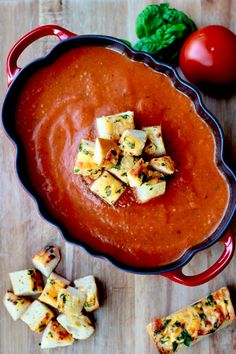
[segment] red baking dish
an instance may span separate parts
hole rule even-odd
[[[207,110],[203,104],[198,90],[180,78],[177,73],[171,66],[158,62],[150,54],[135,51],[122,41],[112,37],[96,35],[83,35],[79,36],[57,25],[46,25],[37,28],[28,33],[13,46],[7,58],[7,72],[9,88],[3,105],[2,114],[3,125],[6,132],[17,148],[16,170],[22,185],[34,199],[38,205],[39,211],[43,218],[55,225],[67,241],[85,248],[91,255],[109,260],[114,265],[125,271],[141,274],[159,274],[184,285],[193,286],[202,284],[213,278],[223,270],[232,258],[234,250],[234,238],[228,227],[235,211],[236,201],[236,176],[223,160],[223,148],[224,140],[222,130],[215,117]],[[216,149],[215,156],[217,167],[227,180],[229,191],[229,201],[223,218],[217,228],[209,237],[199,244],[188,249],[177,260],[155,267],[147,267],[128,265],[107,252],[98,251],[85,241],[74,237],[65,226],[62,221],[56,219],[45,203],[43,199],[36,190],[29,177],[27,168],[25,148],[15,124],[16,104],[25,82],[41,68],[49,67],[63,54],[73,48],[78,48],[87,46],[108,47],[114,49],[133,61],[144,63],[155,71],[162,73],[169,77],[176,89],[188,96],[194,105],[196,112],[210,128],[214,136]],[[187,276],[183,274],[182,269],[196,253],[211,246],[218,241],[224,243],[224,250],[219,259],[207,270],[197,275]],[[40,38],[49,35],[56,35],[61,43],[56,45],[48,55],[34,61],[22,69],[18,67],[17,61],[23,50],[33,42]]]

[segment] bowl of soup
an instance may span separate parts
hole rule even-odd
[[[219,273],[230,262],[234,249],[234,239],[228,227],[235,211],[236,177],[223,160],[223,132],[215,117],[205,108],[197,89],[182,80],[173,68],[157,61],[150,54],[135,51],[122,41],[112,37],[96,35],[76,35],[56,25],[48,25],[37,28],[20,39],[10,52],[7,61],[9,88],[3,105],[2,118],[5,131],[17,148],[16,168],[20,181],[37,203],[42,216],[57,227],[66,240],[84,248],[92,255],[104,258],[125,271],[143,274],[160,274],[186,285],[197,285],[207,281]],[[128,190],[113,207],[106,204],[91,192],[82,178],[73,173],[74,162],[80,139],[94,140],[96,136],[96,117],[133,110],[137,127],[161,125],[166,146],[176,164],[176,173],[170,180],[165,194],[144,204],[137,203],[132,197],[132,191]],[[199,251],[211,246],[217,241],[224,242],[224,250],[217,262],[206,271],[196,276],[185,276],[182,272],[183,266]],[[47,55],[32,62],[22,69],[17,66],[17,58],[28,45],[40,37],[54,34],[61,40]]]

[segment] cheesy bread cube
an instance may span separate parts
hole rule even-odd
[[[115,141],[101,138],[96,138],[95,145],[94,158],[94,162],[98,165],[103,167],[110,168],[116,165],[119,158],[120,150],[116,142]]]
[[[175,165],[173,160],[168,156],[164,156],[162,157],[154,158],[150,160],[150,165],[153,169],[162,173],[166,175],[170,175],[174,173],[175,169]]]
[[[100,117],[101,118],[96,118],[98,137],[105,139],[118,140],[122,134],[126,129],[133,129],[135,128],[134,123],[134,112],[129,111],[125,112],[124,112],[113,115]]]
[[[166,182],[161,180],[158,178],[153,178],[151,179],[150,179],[146,182],[141,185],[142,186],[135,187],[135,193],[137,201],[141,203],[144,203],[165,193],[166,186]]]
[[[90,188],[90,189],[93,193],[97,195],[109,204],[112,205],[116,202],[124,191],[125,187],[122,182],[121,182],[114,177],[108,172],[104,171],[102,175],[94,182]]]
[[[160,156],[165,155],[166,153],[164,142],[162,137],[162,133],[161,126],[152,126],[150,127],[146,127],[142,129],[147,135],[147,141],[146,145],[144,149],[144,153],[149,156],[157,157]]]
[[[42,277],[39,271],[35,269],[26,269],[28,270],[23,270],[10,273],[9,274],[13,289],[14,294],[19,296],[23,295],[27,296],[39,294],[42,292],[43,282]]]
[[[91,275],[90,276],[86,276],[82,278],[75,280],[74,281],[75,286],[82,292],[86,295],[86,299],[84,305],[84,307],[87,312],[91,312],[95,310],[99,307],[98,294],[98,292],[95,277]]]
[[[74,340],[71,334],[60,324],[55,320],[51,320],[48,324],[43,334],[41,344],[41,349],[45,349],[61,347],[68,346],[73,344]]]
[[[50,275],[60,261],[60,253],[58,247],[52,246],[46,246],[46,247],[32,257],[32,261],[36,269],[38,269],[41,273],[47,277]]]
[[[18,296],[14,294],[10,291],[7,291],[3,299],[3,303],[9,313],[13,319],[15,321],[19,319],[23,314],[31,303],[32,302],[28,299],[27,298]]]
[[[54,316],[53,312],[45,305],[39,301],[35,299],[21,317],[21,320],[27,324],[31,329],[31,330],[36,332],[39,333],[43,331],[46,327],[48,323]]]
[[[120,146],[124,153],[130,155],[134,156],[138,156],[142,155],[143,149],[145,145],[147,138],[147,136],[145,132],[141,130],[125,130],[122,135],[120,139]]]
[[[80,316],[78,317],[71,317],[65,315],[65,314],[61,314],[57,317],[57,321],[72,335],[74,339],[83,340],[89,338],[94,332],[94,328],[91,322],[87,316],[80,314]]]
[[[55,273],[51,273],[50,277],[48,278],[45,286],[42,293],[39,298],[39,300],[50,305],[51,306],[55,308],[57,308],[57,300],[60,290],[66,288],[70,283],[71,282]]]
[[[74,173],[77,174],[81,175],[86,177],[87,176],[91,177],[92,179],[96,179],[101,175],[102,171],[102,169],[93,161],[94,155],[95,143],[85,139],[82,139],[79,145],[79,151],[77,155],[75,160]]]
[[[188,347],[197,342],[205,337],[230,324],[235,320],[235,312],[230,298],[230,294],[228,289],[225,287],[220,289],[208,296],[191,305],[186,307],[181,310],[163,318],[154,319],[147,327],[148,332],[160,353],[167,354],[173,353],[187,346]]]
[[[58,295],[57,306],[59,312],[62,312],[69,316],[79,316],[84,306],[84,305],[86,298],[85,294],[80,291],[79,290],[69,286],[65,289],[61,289]]]
[[[121,157],[121,158],[114,167],[113,167],[107,170],[110,172],[123,182],[127,184],[129,183],[127,174],[134,166],[139,159],[138,157],[127,155],[125,155]]]
[[[144,161],[142,158],[138,160],[132,169],[127,172],[128,181],[130,186],[133,187],[140,186],[147,180],[148,174],[148,162],[144,162]]]

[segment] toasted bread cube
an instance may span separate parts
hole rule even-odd
[[[92,179],[96,179],[101,175],[102,171],[102,169],[93,161],[94,155],[95,143],[85,139],[82,139],[79,145],[79,151],[76,157],[74,169],[74,174],[79,174],[86,177],[87,176],[91,177]]]
[[[86,300],[84,306],[84,307],[87,312],[91,312],[95,310],[99,307],[98,294],[98,292],[95,277],[91,275],[90,276],[86,276],[82,278],[78,279],[74,281],[75,286],[82,292],[86,294]]]
[[[46,247],[32,257],[32,261],[36,269],[38,269],[41,273],[47,277],[50,275],[60,261],[60,253],[58,247],[52,246],[46,246]]]
[[[146,145],[144,149],[144,152],[146,155],[155,157],[165,155],[166,153],[164,142],[162,137],[162,133],[161,126],[153,126],[149,127],[146,127],[142,129],[147,135],[147,141]]]
[[[65,289],[61,289],[58,295],[57,306],[59,312],[62,312],[69,316],[79,316],[84,306],[84,305],[86,298],[85,294],[77,289],[69,286]]]
[[[134,156],[126,155],[125,155],[121,157],[121,158],[115,166],[109,169],[109,173],[110,172],[123,182],[127,184],[128,184],[128,178],[127,174],[134,166],[138,160],[139,158]]]
[[[96,138],[95,145],[94,157],[94,161],[97,165],[108,168],[115,166],[119,158],[120,150],[120,149],[115,141],[101,138]]]
[[[67,332],[67,330],[63,327],[55,320],[51,320],[48,324],[43,334],[41,344],[41,349],[45,349],[61,347],[68,346],[73,344],[74,340],[71,334]]]
[[[43,331],[46,327],[48,323],[54,316],[53,312],[45,305],[39,301],[35,299],[21,317],[21,320],[27,324],[31,329],[31,330],[36,332],[39,333]]]
[[[166,175],[170,175],[174,173],[175,169],[175,165],[173,160],[168,156],[162,156],[164,157],[155,158],[151,159],[150,164],[150,165],[153,169],[162,173]]]
[[[133,129],[135,128],[134,123],[134,113],[130,111],[126,111],[128,112],[124,112],[113,115],[100,117],[101,118],[96,118],[97,127],[98,133],[98,137],[105,139],[118,140],[122,134],[126,129]]]
[[[93,193],[97,195],[109,204],[112,205],[116,202],[124,191],[125,190],[125,186],[108,172],[104,171],[102,175],[94,182],[90,188],[90,189]]]
[[[145,132],[141,130],[125,130],[120,139],[120,146],[124,153],[130,155],[134,156],[138,156],[142,155],[143,149],[145,145],[147,138],[147,136]]]
[[[127,175],[129,184],[132,187],[140,186],[147,180],[148,176],[148,170],[147,165],[148,167],[148,162],[144,162],[144,161],[141,157],[136,163],[132,169],[128,171]]]
[[[19,319],[23,314],[31,303],[31,302],[29,299],[15,295],[13,292],[9,291],[7,291],[3,299],[3,303],[9,313],[13,319],[15,321]]]
[[[144,203],[165,193],[166,186],[166,182],[161,180],[158,178],[153,178],[142,184],[141,186],[135,187],[135,191],[136,197],[138,202],[143,203]]]
[[[9,274],[13,289],[14,294],[19,296],[23,295],[28,296],[37,294],[41,294],[43,285],[42,277],[39,271],[35,269],[26,269],[28,270],[23,270],[10,273]]]
[[[60,290],[65,288],[71,283],[68,280],[60,276],[55,273],[51,273],[50,277],[47,280],[46,284],[40,297],[39,296],[39,300],[50,305],[51,306],[55,308],[57,308],[57,300]]]
[[[70,317],[64,314],[60,314],[57,318],[57,320],[73,337],[75,339],[83,340],[89,338],[94,332],[94,328],[91,322],[87,316],[80,314],[80,316],[78,317]]]

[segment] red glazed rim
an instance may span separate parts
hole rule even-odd
[[[21,70],[17,65],[17,61],[23,50],[27,48],[31,44],[37,40],[46,36],[54,35],[61,41],[75,36],[77,35],[59,26],[55,25],[51,25],[49,24],[36,28],[31,31],[27,33],[15,43],[15,44],[11,49],[8,55],[6,63],[6,69],[8,80],[8,87],[15,77]]]
[[[224,248],[223,252],[217,261],[208,269],[196,275],[190,276],[183,274],[183,267],[181,267],[168,273],[163,274],[163,276],[171,280],[186,286],[197,286],[205,283],[209,281],[218,275],[227,265],[230,261],[232,257],[234,252],[235,246],[234,238],[231,232],[232,231],[228,231],[218,240],[224,244]]]
[[[184,261],[179,265],[175,265],[176,261],[169,265],[149,270],[141,270],[126,266],[105,254],[98,253],[86,245],[78,241],[76,243],[65,233],[64,228],[44,211],[42,201],[27,184],[20,173],[19,169],[16,170],[21,183],[24,188],[34,199],[38,205],[39,210],[42,217],[56,226],[65,240],[82,247],[92,255],[109,261],[120,269],[137,274],[160,274],[165,277],[186,286],[194,286],[202,284],[212,279],[224,269],[231,259],[233,255],[235,245],[232,233],[228,231],[222,236],[220,235],[206,245],[202,244],[190,250],[188,255]],[[21,70],[17,65],[18,58],[25,48],[38,39],[48,35],[56,35],[60,41],[68,40],[73,37],[98,40],[97,42],[107,40],[109,45],[114,44],[121,49],[123,48],[124,54],[130,54],[130,57],[135,59],[137,56],[152,67],[153,63],[162,69],[161,72],[168,73],[170,78],[174,83],[176,88],[183,92],[181,85],[188,89],[192,89],[188,95],[192,101],[197,101],[198,107],[201,111],[201,118],[204,112],[210,121],[213,121],[212,125],[208,122],[209,125],[218,130],[219,137],[217,137],[221,148],[219,158],[223,171],[228,173],[235,184],[236,179],[233,173],[225,163],[223,159],[223,134],[220,125],[214,117],[203,105],[199,92],[191,85],[181,79],[173,68],[163,63],[158,62],[150,55],[146,53],[133,50],[128,45],[117,39],[112,37],[95,35],[85,36],[79,36],[57,25],[47,25],[36,28],[24,36],[14,45],[9,54],[7,60],[6,67],[9,86]],[[192,258],[195,253],[209,247],[217,241],[221,237],[220,242],[224,243],[224,251],[217,261],[207,270],[197,275],[191,276],[184,275],[182,270],[184,265]],[[4,120],[5,103],[7,99],[7,94],[3,107],[3,122],[5,130],[18,149],[17,161],[18,163],[19,147],[14,135],[10,133]],[[233,207],[231,216],[227,221],[225,227],[227,227],[234,213],[235,207]],[[46,60],[52,52],[56,50],[57,45],[47,56],[36,61]],[[231,189],[235,192],[234,185]]]

